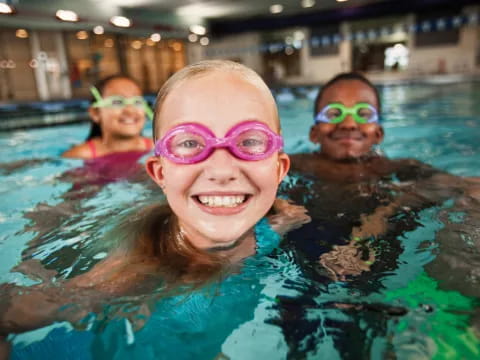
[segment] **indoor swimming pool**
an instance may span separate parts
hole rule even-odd
[[[298,198],[309,210],[314,222],[280,240],[263,221],[256,226],[257,254],[247,259],[221,280],[190,292],[158,297],[158,293],[112,300],[77,324],[57,323],[27,333],[8,336],[13,345],[12,359],[364,359],[480,359],[480,204],[461,195],[450,197],[441,203],[407,207],[388,219],[390,231],[364,243],[375,255],[368,268],[357,276],[334,278],[309,253],[309,244],[301,246],[309,236],[321,240],[325,251],[335,250],[329,239],[346,241],[345,235],[337,230],[346,222],[368,212],[368,196],[350,198],[347,187],[319,184],[312,178],[292,171],[281,188],[279,196],[288,197],[292,189],[303,194]],[[9,283],[28,286],[43,281],[61,286],[62,281],[86,272],[107,255],[116,242],[106,235],[124,216],[153,202],[164,201],[159,189],[145,176],[141,167],[111,179],[103,179],[80,161],[60,158],[62,152],[86,138],[89,124],[68,125],[0,133],[0,284]],[[480,82],[464,82],[445,85],[409,84],[380,87],[385,138],[380,150],[391,158],[413,158],[459,177],[480,176]],[[308,141],[308,131],[313,122],[312,109],[317,90],[312,87],[282,88],[275,91],[287,153],[313,152],[317,148]],[[392,178],[375,184],[380,193],[417,192],[416,185]],[[437,188],[457,185],[448,183],[421,190],[423,195],[444,190]],[[143,303],[148,303],[153,310],[146,315]],[[144,135],[151,135],[149,123]]]

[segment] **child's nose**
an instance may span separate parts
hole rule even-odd
[[[238,165],[239,160],[234,157],[227,149],[223,148],[219,148],[214,150],[210,157],[205,161],[205,168],[204,173],[208,179],[208,180],[224,184],[238,179],[240,171]]]
[[[137,113],[139,111],[139,107],[136,106],[132,104],[125,104],[125,106],[121,109],[125,112],[130,114]]]
[[[358,124],[351,115],[347,115],[343,121],[338,124],[339,126],[339,128],[348,130],[350,129],[354,129],[358,128]]]

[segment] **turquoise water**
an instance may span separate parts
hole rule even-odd
[[[135,331],[133,318],[119,314],[110,305],[105,308],[114,315],[102,319],[93,317],[82,330],[62,323],[10,338],[14,346],[12,359],[172,359],[286,359],[381,359],[480,358],[478,288],[480,262],[477,206],[467,213],[452,200],[422,209],[391,221],[403,228],[379,240],[377,257],[392,257],[384,265],[343,281],[334,281],[310,262],[301,247],[291,246],[292,238],[277,245],[278,239],[263,222],[257,227],[258,255],[246,260],[241,269],[223,280],[193,293],[160,300],[143,328]],[[0,168],[0,283],[9,282],[28,285],[35,281],[11,269],[24,258],[40,260],[47,268],[55,270],[59,280],[72,277],[87,270],[106,255],[110,244],[103,242],[104,233],[114,227],[119,216],[160,197],[151,186],[140,180],[124,180],[100,185],[95,184],[82,190],[75,189],[66,173],[82,166],[82,161],[58,159],[58,155],[72,145],[82,141],[88,132],[88,124],[75,125],[0,134],[1,163]],[[381,148],[390,158],[415,158],[458,176],[480,176],[480,115],[480,83],[461,83],[445,85],[406,85],[381,88],[386,138]],[[312,101],[317,91],[311,88],[285,89],[277,94],[287,153],[314,151],[307,137],[312,118]],[[306,196],[306,204],[314,202],[323,217],[323,198],[319,192]],[[336,242],[336,228],[325,230]],[[349,217],[347,207],[334,216]],[[298,179],[292,174],[287,181],[290,187]],[[337,304],[360,304],[356,307],[342,307]],[[313,189],[306,179],[304,190]],[[454,230],[445,231],[447,224]]]

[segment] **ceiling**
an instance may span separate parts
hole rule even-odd
[[[431,10],[437,7],[452,7],[477,2],[468,0],[419,0],[415,1],[403,0],[350,0],[343,2],[332,0],[316,0],[315,5],[309,8],[302,8],[301,4],[302,0],[101,0],[0,0],[12,4],[18,10],[16,15],[0,16],[0,26],[12,26],[34,28],[88,29],[100,24],[108,31],[125,32],[146,36],[153,32],[159,32],[166,37],[183,37],[187,35],[189,26],[193,24],[206,25],[214,35],[218,35],[251,30],[268,30],[303,25],[312,26],[337,21],[394,13],[405,13],[413,9]],[[73,10],[80,16],[80,22],[74,24],[61,22],[55,19],[54,15],[57,9]],[[115,15],[129,16],[133,24],[129,30],[121,30],[109,24],[109,18]],[[284,10],[279,14],[270,14],[269,7],[275,3],[283,4]]]

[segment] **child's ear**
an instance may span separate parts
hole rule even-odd
[[[277,171],[278,177],[278,183],[282,183],[281,182],[287,174],[290,167],[290,160],[289,156],[285,153],[279,153],[278,158],[278,167]]]
[[[97,108],[90,106],[88,109],[89,116],[90,116],[93,122],[98,123],[99,123],[100,119],[98,108]]]
[[[163,190],[164,186],[164,181],[163,166],[159,157],[153,156],[149,156],[151,157],[147,158],[145,166],[146,166],[146,170],[149,175],[155,183],[157,183]]]
[[[309,138],[312,143],[317,144],[319,143],[319,139],[318,126],[314,125],[310,127]]]
[[[382,126],[380,125],[379,125],[375,133],[376,136],[376,140],[375,144],[379,144],[383,141],[384,135],[384,130]]]

